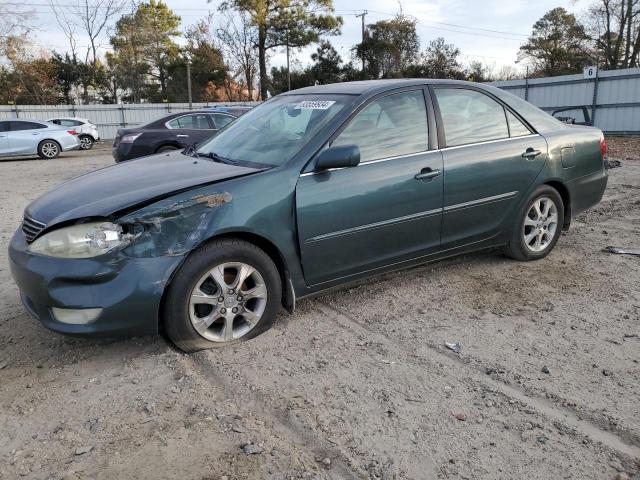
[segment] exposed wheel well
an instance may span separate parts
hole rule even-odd
[[[277,247],[270,241],[258,235],[246,232],[231,232],[211,237],[188,254],[190,254],[207,244],[214,241],[229,238],[244,240],[255,245],[261,249],[269,256],[276,266],[282,282],[282,303],[285,308],[292,312],[295,302],[294,294],[289,286],[289,277],[287,267],[284,258]],[[177,267],[169,279],[164,289],[160,304],[160,311],[158,317],[158,327],[162,328],[162,311],[166,295],[172,281],[180,266]]]
[[[564,184],[558,181],[550,181],[545,183],[557,190],[561,197],[563,202],[564,207],[564,211],[563,230],[568,230],[571,222],[572,213],[571,212],[571,202],[570,195],[568,190]]]

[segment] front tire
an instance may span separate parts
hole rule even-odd
[[[564,219],[564,206],[561,196],[552,186],[542,185],[533,192],[517,216],[516,223],[513,229],[509,243],[505,247],[505,255],[520,261],[529,261],[536,260],[546,257],[554,247],[560,236]]]
[[[93,148],[94,144],[95,143],[93,138],[89,135],[82,135],[79,137],[80,143],[80,149],[83,150],[89,150]]]
[[[44,140],[38,145],[37,152],[40,158],[47,159],[53,159],[59,156],[61,149],[60,145],[56,141],[52,140]]]
[[[212,242],[191,254],[175,276],[169,288],[163,307],[162,316],[166,333],[179,349],[189,352],[224,346],[253,338],[269,329],[275,320],[281,302],[282,290],[280,276],[276,266],[269,256],[255,245],[242,240],[226,239]]]

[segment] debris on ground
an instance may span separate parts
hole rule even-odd
[[[610,246],[606,246],[604,250],[605,252],[617,254],[639,255],[640,257],[640,248],[630,248]]]
[[[605,159],[604,161],[605,169],[610,169],[623,167],[621,161],[617,160],[611,160]]]
[[[82,447],[78,447],[75,451],[75,455],[80,456],[78,455],[83,455],[93,450],[93,446],[84,446]]]
[[[242,451],[247,455],[256,454],[260,454],[264,452],[263,448],[258,445],[256,445],[252,443],[248,443],[241,446]]]
[[[550,374],[550,371],[548,367],[547,366],[543,366],[541,371],[546,374]]]
[[[453,343],[445,342],[445,346],[454,352],[458,354],[460,354],[462,348],[462,344],[458,341]]]

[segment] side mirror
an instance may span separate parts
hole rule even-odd
[[[330,147],[321,152],[318,156],[315,166],[315,170],[323,170],[335,168],[356,167],[360,162],[360,151],[358,146],[354,145],[346,145],[344,146]]]

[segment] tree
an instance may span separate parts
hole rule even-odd
[[[599,0],[588,9],[585,19],[587,23],[587,30],[593,39],[596,55],[604,67],[609,69],[626,68],[632,68],[640,65],[640,24],[638,20],[640,13],[640,0]]]
[[[475,60],[471,61],[466,73],[467,79],[474,82],[484,82],[490,80],[490,68],[482,63],[481,61]]]
[[[180,22],[180,17],[176,15],[163,3],[151,0],[149,2],[139,5],[133,15],[123,16],[117,22],[114,36],[110,39],[115,52],[107,57],[114,71],[121,75],[120,82],[122,86],[132,91],[134,101],[139,101],[143,93],[149,100],[156,101],[166,99],[167,87],[169,76],[168,70],[171,64],[175,62],[180,52],[178,45],[174,42],[174,38],[181,35],[178,29]],[[150,79],[154,81],[141,84],[144,79]]]
[[[218,45],[225,58],[229,69],[232,73],[233,78],[238,79],[241,75],[247,90],[247,99],[251,100],[255,99],[253,93],[258,61],[256,54],[256,46],[258,42],[257,30],[251,23],[248,14],[242,11],[233,16],[230,12],[225,12],[226,22],[222,27],[217,30]]]
[[[311,68],[311,73],[314,79],[321,84],[325,84],[339,82],[341,79],[341,66],[342,60],[340,56],[333,46],[327,41],[321,43],[316,52],[311,55],[311,58],[314,63]]]
[[[225,87],[225,81],[227,77],[227,69],[221,52],[216,45],[215,34],[211,31],[210,22],[204,20],[189,28],[185,35],[187,43],[182,55],[176,56],[170,65],[168,71],[169,76],[167,92],[172,97],[183,101],[187,100],[185,87],[187,83],[186,68],[187,56],[191,64],[191,71],[193,98],[195,102],[208,101],[214,101],[219,99],[218,89]]]
[[[375,78],[388,78],[402,76],[402,72],[407,69],[418,55],[420,46],[419,38],[416,32],[416,21],[399,13],[394,19],[377,22],[368,26],[364,41],[356,46],[355,51],[357,58],[364,59],[366,66],[366,75]]]
[[[458,60],[461,51],[455,45],[446,43],[445,38],[439,37],[429,43],[429,45],[423,54],[421,64],[418,72],[421,77],[452,79],[462,79],[466,76]]]
[[[267,55],[270,50],[287,45],[291,47],[298,48],[317,42],[321,35],[333,35],[339,33],[343,18],[332,16],[333,6],[332,0],[226,0],[220,7],[223,11],[231,9],[248,14],[252,25],[257,29],[257,44],[261,98],[266,99],[268,78],[267,71]]]
[[[549,76],[576,73],[590,63],[589,48],[589,38],[583,26],[576,19],[574,15],[569,13],[562,7],[557,7],[548,12],[534,24],[532,34],[524,45],[520,47],[519,59],[527,59],[537,73],[544,76]]]
[[[288,91],[288,79],[286,67],[273,67],[271,70],[271,75],[270,84],[274,94],[275,95]],[[290,71],[291,85],[291,89],[293,90],[313,85],[315,81],[310,67],[303,70],[299,69],[293,69]]]

